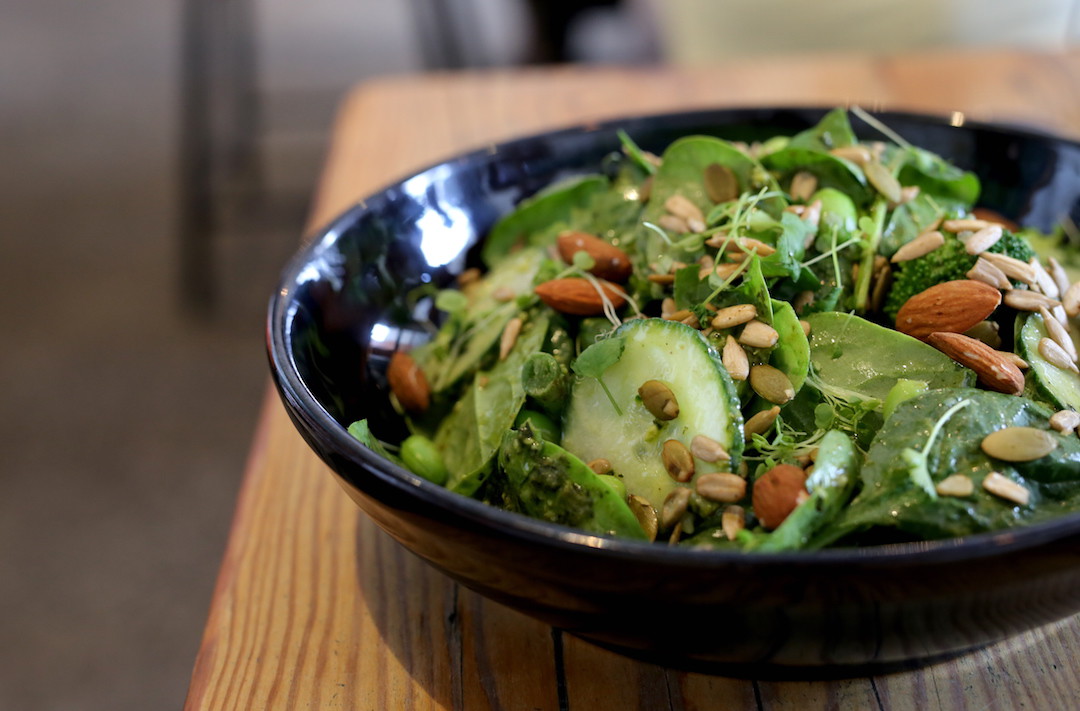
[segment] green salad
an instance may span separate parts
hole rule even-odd
[[[431,293],[438,316],[429,343],[391,358],[386,374],[392,401],[413,433],[400,443],[381,442],[362,420],[348,428],[363,444],[433,483],[508,511],[602,535],[700,547],[763,551],[807,550],[963,536],[1037,522],[1080,509],[1080,371],[1077,367],[1080,297],[1067,224],[1056,234],[1039,234],[975,207],[981,190],[977,176],[909,143],[863,111],[852,109],[887,140],[859,141],[844,109],[836,109],[807,131],[748,145],[708,136],[681,137],[656,157],[621,132],[622,149],[598,173],[554,184],[523,202],[494,226],[481,248],[484,267],[462,273],[456,288]]]

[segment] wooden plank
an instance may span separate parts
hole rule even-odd
[[[634,662],[566,636],[556,645],[547,627],[460,588],[394,543],[357,509],[299,437],[272,393],[262,413],[187,701],[186,709],[310,708],[397,709],[538,708],[542,709],[881,708],[885,709],[1077,706],[1080,681],[1074,660],[1080,648],[1080,624],[1076,619],[919,672],[827,683],[753,682],[676,672]],[[568,68],[419,76],[377,81],[357,90],[343,103],[312,212],[311,231],[368,193],[417,168],[458,151],[535,131],[632,114],[717,106],[861,103],[866,106],[964,114],[963,119],[1018,121],[1080,136],[1080,53],[1061,57],[1033,53],[969,52],[869,59],[841,56],[795,61],[787,58],[676,71]]]

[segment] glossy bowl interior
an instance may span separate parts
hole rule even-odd
[[[357,504],[403,545],[470,588],[580,636],[635,657],[668,665],[742,675],[794,676],[856,673],[929,662],[1056,620],[1080,610],[1080,516],[1072,515],[1038,526],[956,540],[862,549],[774,555],[692,550],[601,538],[505,512],[443,490],[372,454],[345,431],[349,423],[365,417],[378,437],[396,442],[406,431],[388,401],[384,370],[392,351],[411,348],[430,337],[421,324],[431,312],[430,299],[411,300],[409,294],[426,283],[444,287],[475,261],[475,245],[499,217],[524,198],[560,178],[597,171],[619,146],[616,129],[626,129],[643,148],[658,152],[679,136],[699,133],[752,142],[814,125],[824,110],[783,108],[709,111],[631,118],[530,137],[449,159],[387,187],[344,213],[318,234],[289,264],[269,305],[268,346],[272,374],[286,408],[303,437],[336,474]],[[1023,224],[1049,230],[1067,215],[1080,222],[1080,144],[1026,131],[979,125],[954,126],[943,120],[906,114],[883,114],[878,117],[910,142],[941,154],[981,176],[983,205]],[[881,137],[856,121],[855,129],[864,139]]]

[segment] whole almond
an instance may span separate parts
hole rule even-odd
[[[411,412],[425,412],[430,404],[430,387],[425,375],[410,355],[401,351],[396,351],[391,357],[387,370],[387,377],[391,390],[403,408]]]
[[[574,254],[582,250],[594,260],[594,266],[587,271],[598,277],[614,282],[623,282],[628,279],[632,271],[632,267],[629,257],[619,248],[595,236],[584,232],[568,231],[559,235],[557,239],[557,247],[560,255],[568,264],[573,262]]]
[[[899,309],[896,320],[897,330],[924,341],[931,333],[940,332],[963,333],[988,317],[1000,305],[1002,297],[999,290],[981,281],[967,279],[940,283],[912,297]]]
[[[772,530],[778,527],[797,506],[809,495],[805,485],[806,475],[804,470],[792,464],[779,464],[769,470],[754,482],[752,493],[752,500],[754,513],[766,529]]]
[[[980,341],[958,333],[937,332],[929,335],[927,342],[957,362],[969,368],[975,372],[980,383],[990,389],[1008,394],[1020,395],[1024,387],[1024,377],[1022,373],[1012,361]]]
[[[614,308],[619,308],[626,303],[626,298],[610,284],[602,280],[597,287],[589,279],[574,277],[546,281],[534,287],[534,291],[545,304],[557,311],[567,314],[586,316],[603,314],[604,303],[600,292],[601,288]]]

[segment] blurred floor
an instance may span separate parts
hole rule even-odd
[[[268,156],[268,180],[249,208],[229,215],[214,248],[221,293],[212,317],[201,321],[188,318],[177,304],[175,221],[179,4],[103,0],[99,3],[5,3],[0,18],[0,280],[4,295],[0,315],[0,440],[4,441],[0,484],[0,709],[126,710],[177,709],[182,705],[224,545],[251,434],[267,382],[262,323],[264,308],[278,269],[298,242],[337,91],[336,78],[308,92],[302,106],[279,105],[274,120],[286,128]],[[341,69],[339,57],[322,55],[341,77],[408,68],[394,34],[376,25],[383,34],[383,62]],[[321,61],[315,46],[294,37],[308,67]]]

